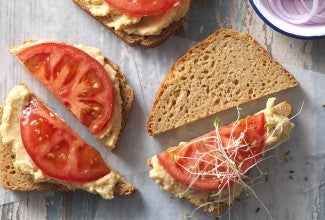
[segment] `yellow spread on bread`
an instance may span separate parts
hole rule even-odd
[[[107,26],[119,31],[123,31],[129,34],[146,35],[159,35],[163,29],[167,27],[172,23],[181,19],[186,15],[190,7],[190,0],[183,0],[178,4],[167,11],[161,14],[150,16],[144,16],[140,17],[127,15],[120,12],[114,9],[107,4],[105,0],[86,0],[85,5],[89,10],[92,15],[102,17],[106,16],[110,16],[112,18],[107,22]]]

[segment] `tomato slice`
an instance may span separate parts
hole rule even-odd
[[[94,181],[108,174],[111,170],[107,166],[97,150],[84,142],[81,138],[66,125],[66,123],[33,96],[32,96],[30,101],[23,111],[20,118],[20,125],[22,141],[25,148],[28,154],[39,169],[43,171],[48,176],[57,180],[78,183],[82,183]]]
[[[27,48],[17,54],[18,59],[22,62],[36,79],[37,79],[80,120],[92,133],[96,134],[103,130],[109,122],[114,108],[114,91],[112,82],[104,68],[98,61],[81,50],[72,46],[66,45],[62,43],[52,43],[47,43],[37,44]]]
[[[216,138],[216,134],[215,130],[208,133],[185,144],[167,149],[167,151],[161,153],[157,156],[160,163],[168,173],[178,181],[191,187],[206,191],[216,191],[231,185],[240,178],[244,176],[243,173],[245,173],[261,159],[265,144],[265,119],[264,112],[244,119],[236,123],[232,123],[227,126],[219,128],[220,139]]]
[[[105,0],[107,3],[109,5],[115,9],[125,14],[127,14],[133,16],[149,16],[163,13],[175,6],[181,2],[181,0]]]

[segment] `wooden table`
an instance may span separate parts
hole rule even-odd
[[[29,1],[8,0],[0,2],[0,32],[1,36],[0,45],[0,71],[1,102],[5,99],[7,93],[14,85],[24,81],[38,91],[45,91],[40,95],[42,99],[54,101],[49,105],[61,114],[67,114],[57,102],[27,74],[13,57],[9,53],[7,49],[10,45],[15,45],[27,39],[52,39],[95,46],[101,49],[127,73],[127,77],[131,85],[142,94],[136,94],[135,113],[131,113],[131,118],[126,132],[132,133],[132,123],[139,122],[143,129],[137,137],[141,138],[145,136],[144,123],[152,101],[152,96],[145,101],[145,96],[147,87],[157,88],[173,61],[197,41],[200,41],[219,28],[230,28],[250,33],[261,44],[284,66],[294,67],[301,70],[310,70],[325,75],[325,39],[313,40],[302,40],[290,38],[275,31],[266,25],[253,11],[246,0],[193,0],[192,9],[186,22],[182,28],[164,44],[157,48],[151,49],[131,48],[81,10],[70,0],[45,1],[27,0]],[[163,212],[151,214],[138,214],[134,216],[127,211],[129,207],[124,204],[124,198],[118,198],[106,203],[107,213],[97,213],[98,209],[103,209],[100,197],[85,193],[37,192],[27,192],[18,195],[21,200],[6,204],[0,204],[1,219],[92,219],[96,218],[119,219],[144,219],[149,218],[164,219]],[[119,156],[119,149],[113,157],[107,152],[101,151],[126,176],[130,175],[130,181],[135,180],[148,172],[145,161],[137,161],[137,156],[130,162],[131,156]],[[141,73],[141,65],[146,63],[152,66],[153,73]],[[134,206],[138,205],[137,200],[147,193],[144,188],[139,195],[132,199]],[[172,41],[180,42],[174,48],[170,47]],[[178,213],[174,219],[182,219],[183,213]],[[132,176],[132,167],[137,170],[138,175]],[[169,65],[159,66],[160,59]],[[157,205],[163,205],[171,201],[160,201]],[[157,80],[150,78],[151,74],[156,74]],[[160,144],[156,140],[150,140],[156,146]],[[202,218],[211,218],[207,215],[200,214]],[[133,149],[130,153],[135,155],[137,151]],[[177,202],[187,206],[186,201]],[[145,213],[151,213],[143,207]],[[237,213],[238,216],[246,216],[241,213]],[[318,219],[322,218],[320,213]],[[122,141],[121,145],[127,141]]]

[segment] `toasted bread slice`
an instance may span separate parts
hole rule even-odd
[[[224,214],[228,209],[234,198],[238,197],[244,188],[242,185],[236,184],[232,185],[229,190],[225,189],[217,193],[223,197],[229,198],[224,201],[220,202],[216,202],[214,197],[211,197],[211,192],[207,192],[191,188],[177,181],[160,165],[156,156],[149,158],[147,162],[149,166],[154,169],[150,172],[150,177],[154,179],[160,186],[163,189],[171,193],[180,198],[184,198],[191,203],[196,206],[201,208],[205,211],[211,214],[220,215]],[[283,102],[276,105],[273,112],[275,114],[284,117],[289,117],[292,113],[293,110],[291,105],[287,102]],[[289,138],[288,134],[283,134],[286,132],[282,132],[282,134],[277,134],[278,138],[283,140],[278,140],[273,142],[271,146],[267,146],[269,149],[278,146],[278,144],[285,140]],[[212,192],[212,194],[216,194],[216,192]],[[152,174],[153,170],[156,170]]]
[[[194,46],[175,62],[159,89],[157,94],[147,121],[147,130],[150,135],[155,135],[208,116],[240,104],[298,85],[298,83],[290,73],[268,54],[266,50],[260,45],[247,33],[239,33],[233,30],[222,29],[217,31],[206,39]]]
[[[186,16],[177,21],[172,22],[169,26],[163,29],[159,35],[147,35],[129,34],[125,32],[122,30],[117,30],[116,31],[114,27],[109,27],[108,24],[112,20],[112,16],[111,15],[103,16],[97,16],[92,13],[87,5],[87,0],[72,0],[78,5],[86,12],[98,21],[100,22],[117,36],[128,44],[132,46],[139,45],[145,48],[150,48],[155,47],[159,45],[168,39],[170,35],[174,33],[183,23],[185,19]]]
[[[132,108],[133,103],[134,95],[133,89],[127,84],[125,75],[120,69],[118,65],[115,64],[111,61],[108,58],[104,57],[104,62],[103,66],[108,65],[115,71],[118,79],[118,84],[121,101],[121,112],[122,116],[121,119],[121,128],[118,134],[118,138],[115,138],[115,140],[111,140],[111,133],[103,131],[103,135],[97,136],[95,135],[98,140],[108,149],[112,151],[114,150],[122,133],[127,121],[130,112]],[[9,49],[10,51],[17,59],[20,63],[20,61],[17,55],[20,51],[32,45],[40,43],[44,41],[37,41],[29,40],[31,41],[25,41],[22,45],[14,46]],[[97,49],[95,48],[87,47],[83,46],[83,49]],[[26,69],[30,73],[23,63],[21,63]],[[50,41],[45,41],[44,42],[52,42]],[[116,88],[114,92],[117,92]],[[115,95],[115,100],[117,97]]]
[[[39,191],[74,191],[75,189],[66,187],[60,184],[43,182],[37,183],[34,182],[31,174],[23,172],[19,169],[15,168],[14,164],[16,157],[15,153],[12,148],[11,144],[6,145],[2,142],[3,138],[0,132],[0,161],[1,181],[3,188],[7,190],[30,191],[34,190]],[[135,191],[134,186],[121,177],[114,187],[114,194],[128,195]],[[0,108],[0,127],[3,122],[3,110],[4,104]],[[12,120],[9,120],[15,123],[19,123],[19,118],[14,121],[14,116],[11,115]],[[28,89],[24,84],[20,84],[24,89]],[[34,94],[29,91],[29,96]],[[21,138],[19,133],[16,138]]]

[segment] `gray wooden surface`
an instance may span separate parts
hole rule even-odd
[[[129,198],[117,198],[111,201],[104,201],[97,196],[90,195],[86,193],[34,192],[3,194],[7,197],[1,199],[12,202],[0,204],[1,219],[147,219],[167,219],[167,216],[174,216],[174,219],[183,219],[184,212],[173,213],[173,206],[186,206],[188,210],[193,210],[192,206],[181,200],[177,201],[170,199],[168,194],[161,192],[164,198],[160,198],[160,190],[148,178],[148,169],[143,158],[148,158],[184,137],[180,136],[174,139],[163,140],[152,138],[148,139],[144,129],[145,120],[153,100],[155,92],[171,64],[194,43],[203,39],[219,28],[229,28],[249,32],[260,43],[282,64],[287,67],[293,67],[307,76],[313,72],[319,72],[318,78],[324,80],[325,70],[325,39],[317,40],[298,40],[281,35],[264,24],[245,0],[194,0],[188,19],[182,28],[164,44],[157,48],[152,49],[130,48],[102,26],[81,10],[70,0],[43,1],[29,0],[2,0],[0,4],[0,91],[1,102],[5,99],[7,93],[16,83],[25,82],[34,90],[39,91],[39,96],[68,121],[68,114],[57,101],[46,92],[37,82],[27,75],[20,65],[9,53],[7,49],[10,45],[15,45],[27,39],[52,39],[95,46],[103,50],[106,55],[119,65],[126,74],[129,82],[136,91],[136,99],[134,109],[124,135],[132,139],[131,147],[128,140],[122,140],[115,155],[100,149],[105,158],[132,182],[136,182],[139,192]],[[277,215],[277,210],[271,210],[275,219],[325,219],[324,212],[320,210],[324,205],[324,191],[316,198],[321,201],[317,203],[319,210],[315,215],[297,216],[292,216]],[[253,215],[257,205],[246,211],[241,209],[229,218],[236,219],[245,219]],[[72,127],[78,130],[85,139],[100,148],[100,146],[79,124],[72,120]],[[146,200],[153,196],[157,196],[152,205],[156,208],[149,210]],[[209,219],[212,217],[200,212],[195,218]],[[152,184],[154,188],[150,190],[142,187],[147,184]],[[264,219],[266,215],[260,215],[256,213],[255,219]],[[311,209],[316,208],[303,205],[302,209]],[[324,95],[324,88],[317,91]],[[284,199],[280,206],[286,206]],[[325,142],[319,142],[323,147]],[[318,135],[325,135],[321,131]],[[304,76],[299,78],[304,81]],[[325,158],[323,154],[321,161]]]

